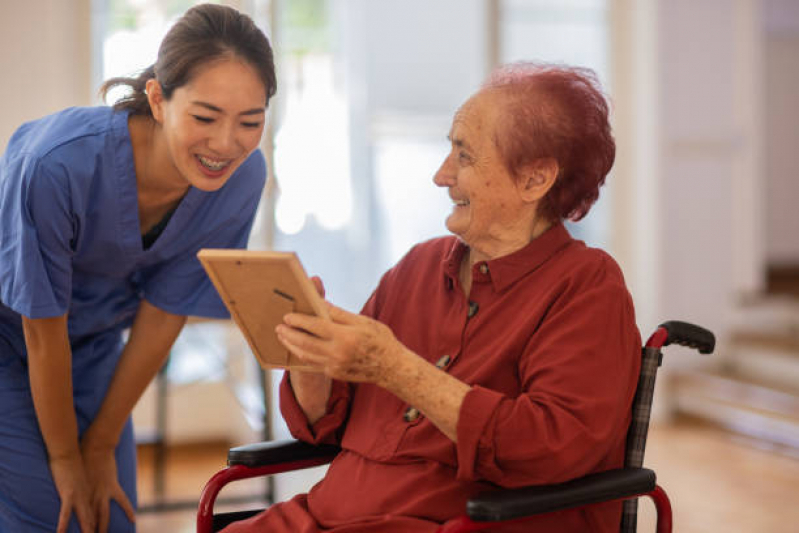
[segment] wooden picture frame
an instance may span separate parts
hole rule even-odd
[[[253,353],[263,368],[285,368],[312,371],[318,370],[305,365],[285,348],[276,337],[275,326],[282,322],[285,314],[292,312],[316,315],[329,320],[329,316],[323,302],[294,252],[273,252],[237,250],[201,249],[197,255],[231,315],[246,339]]]

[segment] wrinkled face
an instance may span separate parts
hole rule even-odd
[[[200,69],[188,83],[174,90],[170,100],[159,99],[155,105],[151,102],[154,117],[162,126],[171,161],[176,170],[190,185],[205,191],[215,191],[222,187],[238,167],[258,146],[264,128],[266,91],[255,70],[246,63],[235,59],[225,59],[210,64]]]
[[[445,222],[448,230],[457,235],[469,246],[480,249],[495,248],[504,244],[523,241],[529,238],[529,222],[522,214],[525,207],[515,183],[503,162],[494,141],[494,128],[499,116],[499,94],[481,91],[468,100],[455,115],[450,133],[451,150],[434,177],[434,184],[449,188],[449,195],[455,206]]]

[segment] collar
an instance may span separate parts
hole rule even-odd
[[[548,230],[524,247],[510,254],[491,260],[478,262],[473,267],[473,282],[481,282],[490,281],[495,291],[499,292],[503,291],[527,274],[535,270],[574,240],[561,222],[556,222]],[[452,246],[442,262],[445,278],[449,288],[453,287],[455,281],[458,277],[461,262],[469,247],[459,239],[455,239]]]

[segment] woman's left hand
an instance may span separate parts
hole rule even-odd
[[[116,461],[113,447],[92,447],[83,442],[81,451],[85,470],[91,494],[91,503],[95,516],[98,533],[104,533],[108,531],[110,511],[110,501],[115,500],[125,513],[131,522],[135,524],[135,512],[127,496],[118,481]]]
[[[276,327],[277,336],[285,347],[309,365],[318,367],[329,377],[340,380],[354,382],[368,382],[384,385],[385,379],[390,375],[391,369],[405,353],[405,348],[396,338],[387,326],[375,320],[361,315],[350,313],[326,302],[331,321],[308,315],[293,313],[286,315],[283,323]]]

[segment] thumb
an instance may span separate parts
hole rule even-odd
[[[314,276],[310,278],[316,290],[319,294],[320,296],[324,298],[325,294],[325,290],[324,285],[320,277],[318,276]]]
[[[133,507],[124,491],[118,485],[114,494],[114,499],[120,506],[127,516],[131,523],[135,523],[136,519],[135,514]]]

